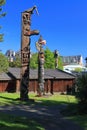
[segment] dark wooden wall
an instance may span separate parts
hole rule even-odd
[[[8,81],[0,81],[0,92],[15,92],[16,88],[16,81],[14,80],[10,80]]]
[[[75,79],[66,79],[68,80],[64,79],[59,80],[57,79],[47,79],[46,81],[45,79],[44,88],[45,86],[45,91],[46,93],[51,92],[49,93],[58,92],[66,92],[67,90],[67,85],[71,87],[73,86],[74,80]],[[36,92],[37,90],[38,84],[37,80],[30,80],[29,85],[29,91],[31,91]]]
[[[67,86],[68,84],[71,88],[74,82],[74,79],[66,79],[68,80],[64,79],[59,79],[61,80],[57,79],[46,79],[44,84],[45,88],[45,92],[47,93],[50,92],[50,93],[57,92],[66,92],[67,90]],[[0,92],[19,92],[20,90],[20,80],[12,80],[8,81],[0,81]],[[29,83],[29,91],[37,92],[38,84],[38,80],[34,79],[32,80],[30,80]]]

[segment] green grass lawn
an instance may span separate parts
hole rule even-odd
[[[4,114],[0,113],[0,130],[44,130],[44,128],[39,124],[33,120],[31,120],[26,117],[17,117],[6,114]]]
[[[55,94],[53,95],[47,95],[42,97],[38,97],[35,93],[30,93],[29,95],[29,99],[34,99],[35,103],[39,102],[43,102],[41,103],[47,105],[51,105],[55,104],[53,105],[59,104],[63,104],[63,103],[67,104],[72,103],[76,103],[77,101],[75,97],[74,96],[64,95]],[[0,105],[6,105],[17,104],[15,105],[22,103],[27,103],[27,102],[21,102],[20,100],[16,100],[20,97],[19,93],[0,93]],[[28,104],[29,103],[31,102],[28,102]]]
[[[4,113],[0,113],[0,130],[44,130],[44,128],[39,124],[35,121],[33,120],[31,120],[27,117],[18,117],[10,115]],[[21,102],[20,100],[16,100],[19,98],[19,94],[15,93],[0,93],[0,106],[9,105],[17,105],[21,103],[22,104],[26,104],[26,102]],[[29,102],[28,104],[30,104]]]
[[[84,128],[84,130],[87,130],[87,115],[81,116],[83,115],[79,115],[75,116],[70,116],[66,118],[69,119],[80,125],[80,126]]]
[[[48,96],[38,97],[37,96],[37,95],[33,93],[29,93],[29,97],[30,99],[34,99],[35,103],[34,101],[33,104],[36,103],[41,103],[43,105],[50,105],[65,104],[69,107],[68,108],[65,112],[67,113],[66,116],[67,116],[66,118],[70,119],[82,126],[85,130],[87,130],[87,115],[82,116],[78,115],[76,115],[76,116],[71,113],[74,113],[76,110],[75,106],[76,108],[77,101],[75,97],[73,96],[67,95],[63,95],[55,94],[51,96],[47,95]],[[8,116],[4,114],[4,115],[0,113],[0,130],[8,130],[12,129],[15,130],[13,129],[19,130],[23,129],[28,130],[26,129],[35,130],[44,130],[42,126],[33,120],[29,120],[29,119],[22,117],[24,118],[20,117]],[[0,93],[0,105],[17,105],[21,103],[22,104],[31,104],[31,102],[23,102],[19,100],[17,100],[19,97],[20,96],[19,93]]]

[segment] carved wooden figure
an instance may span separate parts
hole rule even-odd
[[[29,76],[30,60],[30,41],[31,43],[30,38],[30,36],[34,35],[38,35],[39,33],[39,31],[37,30],[32,30],[30,29],[31,23],[31,16],[33,13],[33,12],[36,8],[36,6],[35,6],[31,8],[30,9],[23,12],[22,15],[22,28],[21,43],[21,65],[22,63],[21,70],[21,77],[20,92],[20,99],[23,100],[27,100],[29,99],[28,94],[29,80]]]

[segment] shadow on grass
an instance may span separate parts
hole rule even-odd
[[[55,108],[58,106],[59,106],[60,112],[63,116],[67,116],[78,115],[79,114],[78,111],[78,104],[76,103],[68,102],[64,101],[60,101],[46,100],[42,100],[44,101],[40,104],[47,106],[54,106],[55,107],[54,110],[55,112]]]
[[[35,102],[33,101],[35,100],[31,99],[28,101],[21,101],[20,98],[13,98],[2,96],[0,96],[0,99],[4,99],[3,100],[0,104],[3,105],[7,105],[5,104],[10,105],[15,105],[22,104],[29,105]]]
[[[33,120],[31,120],[26,117],[17,117],[8,115],[4,114],[6,115],[0,113],[0,130],[44,130],[42,126],[35,121]]]
[[[36,101],[34,102],[29,102],[31,101],[26,102],[20,101],[15,98],[15,99],[11,97],[5,97],[5,94],[4,96],[0,96],[1,100],[4,100],[8,102],[8,105],[4,104],[4,105],[0,107],[0,113],[3,113],[2,116],[0,114],[0,130],[9,130],[13,129],[20,130],[24,129],[25,130],[43,130],[39,124],[43,124],[44,128],[47,128],[47,126],[52,129],[53,127],[53,129],[57,127],[58,127],[58,122],[61,117],[61,113],[66,116],[67,114],[70,115],[71,115],[71,111],[73,111],[72,114],[75,114],[76,107],[76,103],[70,102],[72,100],[61,100],[53,99],[50,97],[43,97],[39,98],[39,99],[33,96],[29,99],[33,99]],[[53,123],[53,126],[50,126],[50,123]],[[5,114],[5,119],[3,115],[3,114]],[[62,123],[63,123],[61,120],[60,126]],[[67,127],[68,129],[68,125],[64,125]],[[6,116],[7,112],[9,115]],[[38,121],[39,123],[38,125],[37,123]],[[56,123],[55,121],[56,118]],[[44,122],[43,121],[44,118]],[[47,125],[46,123],[47,121]]]
[[[5,102],[4,104],[3,102],[3,106],[6,105],[4,106],[9,105],[16,105],[14,106],[18,105],[16,106],[21,105],[26,105],[30,107],[31,109],[40,108],[41,108],[41,111],[43,107],[46,107],[47,111],[49,111],[49,109],[53,108],[51,109],[55,109],[53,110],[54,112],[56,108],[57,109],[59,109],[59,110],[63,115],[67,116],[75,114],[77,114],[77,104],[75,103],[70,102],[70,100],[69,99],[64,101],[54,100],[56,99],[52,100],[48,98],[50,97],[40,97],[42,98],[39,97],[38,99],[34,97],[30,98],[29,101],[21,101],[17,98],[6,97],[4,96],[0,96],[0,99],[3,100],[4,98]],[[22,107],[20,107],[16,109],[22,110]]]
[[[87,115],[84,116],[80,115],[76,115],[78,116],[69,117],[67,118],[73,120],[78,123],[79,121],[79,125],[85,128],[85,130],[87,130]]]
[[[75,114],[75,116],[79,114],[78,111],[78,105],[75,103],[70,103],[72,104],[68,104],[68,106],[63,110],[61,110],[61,114],[64,116],[74,116]]]
[[[14,105],[22,104],[26,105],[37,104],[48,106],[56,105],[54,106],[58,105],[69,106],[67,105],[71,104],[69,105],[74,104],[76,105],[76,103],[72,103],[68,97],[66,100],[61,100],[63,99],[59,100],[55,99],[57,100],[53,99],[48,98],[50,97],[40,97],[38,99],[34,97],[29,98],[29,100],[27,101],[21,101],[20,98],[15,97],[15,98],[4,96],[1,96],[0,94],[0,98],[2,102],[0,103],[3,103],[4,106],[5,103],[9,105],[9,104]],[[14,93],[13,96],[14,97]],[[53,96],[49,96],[51,97]]]
[[[78,114],[77,109],[77,103],[71,102],[69,98],[67,98],[68,96],[67,97],[66,95],[67,100],[59,100],[55,99],[57,100],[53,99],[55,100],[51,99],[53,100],[49,99],[53,96],[43,97],[35,98],[35,96],[30,98],[29,101],[22,101],[18,99],[20,98],[15,98],[9,97],[5,96],[7,97],[3,96],[0,96],[1,101],[2,100],[6,100],[5,101],[2,105],[28,105],[31,109],[33,108],[34,110],[36,106],[37,109],[39,107],[40,108],[44,106],[45,107],[47,107],[45,108],[49,110],[50,108],[51,107],[55,112],[55,108],[60,110],[61,114],[63,114],[65,116],[75,115],[73,114],[77,115]],[[20,110],[23,108],[19,107]],[[14,97],[14,94],[13,95]]]

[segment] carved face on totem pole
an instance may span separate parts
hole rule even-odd
[[[37,30],[32,30],[30,29],[31,23],[31,16],[33,13],[34,9],[36,9],[36,6],[32,7],[31,9],[27,10],[22,13],[22,40],[21,44],[22,58],[22,65],[25,64],[27,65],[29,61],[30,51],[30,36],[33,35],[38,35],[39,33],[39,31]]]

